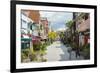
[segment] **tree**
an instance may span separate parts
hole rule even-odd
[[[53,31],[48,33],[48,37],[51,41],[52,43],[53,41],[53,39],[54,41],[57,36],[57,33]]]
[[[67,22],[66,25],[67,27],[71,28],[74,22],[75,21],[71,20]]]
[[[65,36],[64,32],[60,32],[60,38],[63,39],[65,38]]]

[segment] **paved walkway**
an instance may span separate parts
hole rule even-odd
[[[70,47],[67,47],[64,45],[59,41],[55,41],[54,43],[47,47],[47,55],[44,57],[46,57],[48,61],[66,61],[71,59],[72,60],[83,59],[83,57],[79,57],[77,58],[75,57],[75,53],[76,52],[72,51],[71,56],[70,58],[70,54],[68,52],[68,48]]]

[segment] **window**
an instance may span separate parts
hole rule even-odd
[[[26,21],[24,20],[22,20],[22,25],[21,23],[22,27],[20,28],[24,28],[27,29],[28,27],[28,25]]]

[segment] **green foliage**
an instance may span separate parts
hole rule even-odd
[[[48,59],[43,59],[42,62],[46,62],[47,60]]]
[[[64,38],[64,34],[65,35],[62,31],[60,34],[61,39],[62,38]]]
[[[23,62],[23,60],[28,58],[29,50],[30,49],[23,49],[21,52],[21,62]]]
[[[22,49],[21,52],[21,62],[27,61],[28,58],[30,60],[28,61],[38,62],[42,62],[43,60],[43,62],[47,60],[42,57],[46,54],[46,51],[47,43],[43,42],[45,43],[39,42],[35,44],[33,44],[33,48],[27,49]],[[41,56],[41,60],[40,58]]]
[[[41,42],[36,43],[38,44],[33,44],[33,50],[36,51],[40,50]]]
[[[23,53],[21,53],[21,62],[24,62],[22,61],[28,57]]]
[[[52,31],[53,32],[49,32],[48,34],[48,38],[53,40],[57,37],[57,33]]]
[[[67,27],[71,28],[74,22],[74,21],[71,20],[67,22],[66,25]]]
[[[90,44],[86,44],[82,46],[81,49],[81,51],[85,54],[83,54],[85,58],[85,59],[89,59],[90,57]]]
[[[40,46],[41,50],[46,50],[46,45],[47,47],[46,43],[42,43],[44,44],[40,44],[42,45]]]
[[[26,54],[24,55],[27,56],[28,56],[29,50],[30,49],[25,49],[21,51],[23,52],[22,53]]]

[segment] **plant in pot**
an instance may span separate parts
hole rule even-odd
[[[40,49],[41,43],[39,42],[37,43],[33,43],[33,50],[35,51],[39,51]]]
[[[90,59],[90,44],[85,44],[85,45],[82,51],[83,51],[84,55],[85,60],[86,59]]]
[[[43,62],[47,61],[44,57],[44,56],[46,53],[46,45],[47,47],[46,43],[42,43],[44,44],[41,44],[40,54],[41,58],[42,63]]]
[[[27,59],[29,59],[28,54],[29,56],[29,49],[24,49],[22,50],[21,51],[21,62],[23,62]]]

